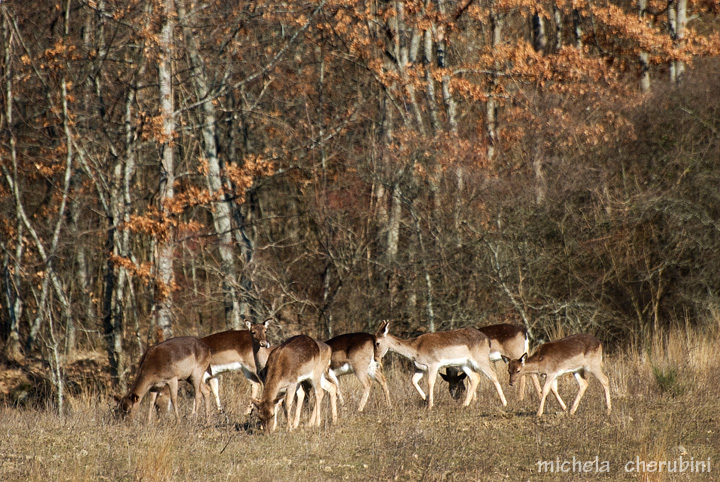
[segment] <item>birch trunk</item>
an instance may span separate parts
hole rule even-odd
[[[669,10],[671,13],[675,7],[674,19],[675,17],[674,28],[674,40],[677,48],[682,49],[684,45],[685,41],[687,17],[687,0],[676,0],[676,6],[670,5]],[[672,62],[671,71],[672,80],[679,83],[685,71],[685,63],[679,59]],[[671,29],[673,26],[673,22],[671,22]]]
[[[497,122],[497,102],[493,93],[496,82],[495,78],[491,77],[489,84],[489,94],[486,106],[486,134],[488,146],[487,151],[487,157],[489,161],[495,158],[495,151],[498,143]],[[490,9],[491,37],[491,45],[493,49],[497,47],[501,44],[502,38],[503,18],[492,6]],[[499,72],[500,66],[495,64],[495,70]]]
[[[545,53],[547,48],[547,40],[545,24],[545,19],[536,11],[532,17],[532,30],[533,46],[536,51],[540,52]]]
[[[642,92],[648,92],[650,88],[649,56],[648,52],[640,52],[639,56],[640,70],[640,88]],[[638,0],[638,17],[644,22],[646,17],[647,9],[647,0]]]
[[[185,8],[185,0],[179,0],[177,5],[179,21],[183,27],[183,31],[192,70],[192,79],[200,105],[202,121],[202,135],[205,159],[208,164],[206,179],[208,189],[216,203],[212,212],[214,229],[219,241],[218,248],[223,279],[222,286],[225,310],[225,320],[228,327],[237,330],[241,328],[240,310],[234,256],[234,246],[232,232],[232,215],[229,203],[233,202],[223,188],[222,173],[216,142],[217,134],[215,130],[216,121],[215,110],[210,97],[210,91],[203,60],[200,55],[192,30],[189,26]]]
[[[174,106],[172,83],[173,32],[175,24],[175,9],[173,0],[165,0],[165,22],[162,28],[160,40],[159,82],[160,108],[162,120],[162,138],[161,179],[159,201],[161,214],[167,219],[171,214],[167,210],[167,205],[174,197],[175,172],[174,167],[174,145],[175,129]],[[162,330],[165,339],[173,338],[172,323],[172,293],[174,286],[173,256],[174,252],[174,235],[172,226],[166,225],[168,232],[157,238],[156,259],[157,292],[156,319],[157,326]]]
[[[23,308],[23,301],[19,295],[22,285],[22,258],[24,245],[22,241],[24,233],[19,210],[19,205],[15,204],[16,236],[12,243],[6,244],[5,240],[0,240],[0,247],[3,253],[3,282],[4,306],[7,311],[8,325],[5,331],[6,339],[4,355],[9,360],[22,360],[19,324]],[[3,68],[2,76],[5,80],[4,84],[5,110],[4,115],[5,125],[0,125],[2,129],[6,130],[9,141],[10,161],[12,168],[12,174],[3,166],[3,172],[6,178],[17,180],[17,149],[13,129],[13,99],[12,50],[14,43],[12,37],[12,28],[9,24],[8,16],[4,14],[0,25],[2,38],[3,52]],[[9,256],[12,250],[13,256]]]

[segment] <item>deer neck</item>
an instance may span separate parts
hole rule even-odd
[[[406,340],[388,334],[387,336],[389,349],[411,360],[417,360],[419,353],[417,347],[417,338]]]

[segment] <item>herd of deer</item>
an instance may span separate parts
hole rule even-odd
[[[123,416],[133,416],[144,396],[150,394],[149,421],[156,407],[162,403],[172,407],[178,419],[177,398],[178,382],[185,379],[193,385],[195,396],[193,415],[197,413],[201,396],[205,399],[206,415],[210,412],[210,391],[214,397],[218,411],[223,411],[219,396],[218,375],[224,372],[240,370],[252,384],[251,402],[245,414],[256,410],[264,430],[272,431],[276,428],[277,408],[283,404],[290,430],[298,426],[304,397],[312,390],[316,398],[309,426],[321,424],[321,409],[324,392],[329,393],[333,424],[337,421],[337,398],[344,402],[338,384],[338,376],[354,373],[364,388],[358,411],[363,412],[370,393],[372,380],[379,383],[384,392],[387,405],[391,406],[390,393],[380,365],[383,356],[391,350],[411,360],[416,368],[411,382],[432,409],[435,380],[441,368],[447,369],[441,376],[447,381],[453,398],[460,399],[465,391],[464,407],[475,399],[482,372],[492,381],[504,407],[507,402],[491,363],[502,359],[507,364],[511,386],[519,381],[519,396],[522,401],[525,390],[525,374],[531,377],[540,400],[537,416],[542,416],[547,396],[551,390],[563,410],[568,409],[557,391],[557,379],[562,374],[573,373],[580,388],[569,412],[574,415],[588,385],[586,374],[592,374],[603,386],[608,414],[611,410],[609,382],[602,370],[602,347],[598,338],[585,334],[578,334],[540,345],[530,357],[527,330],[512,324],[498,324],[477,329],[467,328],[426,334],[410,339],[399,338],[389,333],[389,321],[383,321],[374,335],[366,333],[344,334],[323,342],[304,335],[293,336],[274,348],[267,340],[267,329],[270,319],[260,323],[247,323],[248,330],[231,330],[199,338],[187,336],[172,338],[149,347],[141,359],[135,383],[127,394],[118,400],[118,412]],[[426,373],[428,380],[428,394],[417,384]],[[540,387],[538,375],[545,375],[544,387]],[[294,417],[290,415],[297,394],[297,405]]]

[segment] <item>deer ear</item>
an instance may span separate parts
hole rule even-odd
[[[524,365],[528,357],[527,353],[525,353],[521,356],[520,361],[523,365]]]
[[[266,319],[263,323],[263,325],[266,329],[267,328],[271,320],[271,318]]]
[[[450,377],[444,373],[441,372],[440,375],[444,381],[450,382]]]
[[[507,357],[505,355],[501,355],[501,357],[503,361],[505,364],[509,364],[511,360]]]
[[[248,329],[251,329],[252,327],[252,322],[249,320],[245,320],[245,324]]]

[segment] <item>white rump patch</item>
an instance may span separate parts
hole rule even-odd
[[[211,365],[211,369],[214,376],[215,375],[229,371],[237,371],[243,369],[248,369],[244,364],[237,362],[232,363],[217,365]]]
[[[353,373],[353,369],[349,363],[346,363],[332,370],[336,376],[341,376]]]
[[[439,368],[451,366],[458,367],[471,367],[475,368],[475,367],[471,360],[465,357],[466,358],[451,359],[441,360],[439,364]]]

